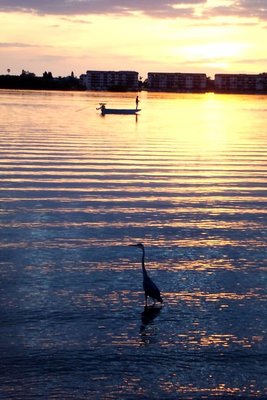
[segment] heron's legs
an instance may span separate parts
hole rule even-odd
[[[147,308],[147,295],[145,293],[145,305]]]

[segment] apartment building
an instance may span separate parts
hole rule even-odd
[[[139,82],[138,81],[139,72],[131,71],[104,71],[90,70],[85,73],[81,77],[82,84],[86,87],[87,90],[100,90],[129,91],[137,91]]]
[[[207,79],[206,74],[202,73],[169,73],[149,72],[147,82],[147,89],[151,91],[181,92],[205,92],[207,85]]]
[[[214,91],[224,93],[267,93],[267,73],[262,73],[260,74],[216,74],[214,82]]]

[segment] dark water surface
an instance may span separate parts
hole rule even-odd
[[[23,91],[0,91],[0,167],[1,181],[0,238],[1,242],[0,327],[1,370],[0,379],[0,399],[30,400],[34,399],[64,400],[75,399],[183,399],[266,398],[266,224],[267,96],[250,96],[141,94],[141,116],[100,116],[95,109],[100,101],[108,101],[108,106],[129,107],[134,106],[134,94],[29,92]],[[145,243],[147,268],[151,276],[161,289],[164,300],[163,308],[144,311],[140,250],[127,245],[139,242]]]

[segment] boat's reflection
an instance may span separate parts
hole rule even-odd
[[[145,306],[143,311],[141,315],[141,320],[140,333],[142,341],[146,344],[148,344],[155,341],[156,328],[153,326],[153,322],[156,317],[158,317],[161,311],[162,307],[149,306]]]
[[[137,114],[135,114],[135,123],[137,124],[138,123],[138,119],[139,115]],[[100,117],[105,118],[106,114],[104,113],[100,113],[100,115],[99,113]]]

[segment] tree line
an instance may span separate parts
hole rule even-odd
[[[42,76],[36,76],[33,72],[27,71],[23,69],[20,75],[10,75],[10,69],[8,69],[6,75],[0,75],[0,89],[18,89],[41,90],[85,90],[79,78],[75,77],[73,71],[69,76],[63,77],[53,77],[52,72],[45,71]]]

